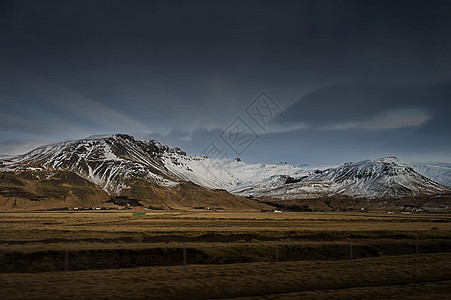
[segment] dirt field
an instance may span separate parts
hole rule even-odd
[[[199,211],[179,212],[163,211],[134,216],[131,211],[121,212],[99,212],[0,213],[0,299],[38,298],[126,298],[185,299],[228,298],[263,299],[334,298],[401,298],[406,299],[449,298],[451,291],[451,214],[406,214],[325,212],[321,213],[242,213]]]
[[[78,298],[101,299],[121,298],[150,299],[193,299],[232,298],[239,297],[243,299],[313,299],[324,298],[331,299],[357,298],[448,299],[451,292],[451,254],[435,254],[430,255],[369,258],[351,261],[327,261],[264,263],[252,263],[221,265],[198,265],[163,267],[153,267],[71,272],[52,272],[33,274],[0,274],[2,285],[0,295],[1,299],[31,299],[35,298],[50,299]]]

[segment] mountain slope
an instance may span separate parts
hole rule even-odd
[[[420,174],[436,182],[446,186],[451,187],[451,164],[447,163],[430,163],[428,164],[414,164],[413,168]]]
[[[248,164],[236,159],[232,160],[218,159],[211,159],[206,157],[192,156],[177,156],[172,154],[163,158],[164,163],[167,169],[176,176],[206,187],[226,189],[230,192],[237,193],[242,189],[255,186],[273,180],[270,178],[277,177],[282,174],[293,176],[302,176],[313,170],[312,168],[302,168],[286,164]]]
[[[389,157],[373,161],[367,160],[355,163],[348,163],[336,168],[332,168],[322,171],[317,171],[303,177],[288,179],[282,176],[273,179],[274,184],[269,186],[249,187],[238,192],[243,195],[262,196],[269,196],[282,199],[300,199],[339,196],[345,196],[355,198],[378,199],[396,199],[406,197],[431,196],[450,193],[450,189],[435,182],[415,172],[409,165],[404,163],[393,157]]]
[[[130,136],[118,134],[99,138],[95,137],[43,146],[27,153],[4,161],[3,167],[10,170],[69,170],[98,185],[111,195],[119,194],[124,189],[128,188],[125,183],[127,179],[139,179],[154,183],[159,186],[171,186],[175,184],[174,178],[169,177],[161,161],[161,156],[172,151],[179,151],[179,149],[169,147],[154,141],[139,141]]]
[[[72,172],[62,171],[23,171],[21,172],[0,172],[0,207],[4,210],[11,210],[16,209],[20,210],[29,209],[37,209],[42,210],[63,208],[70,207],[86,207],[101,206],[101,204],[110,198],[101,188],[77,175]]]
[[[203,206],[222,208],[245,209],[254,209],[269,208],[266,205],[221,191],[214,190],[190,183],[181,178],[165,167],[165,161],[184,157],[187,155],[178,148],[172,148],[155,141],[141,141],[127,135],[118,134],[107,136],[95,136],[85,139],[54,144],[41,147],[22,155],[0,161],[0,169],[3,173],[32,172],[68,172],[77,175],[101,188],[111,197],[126,196],[140,200],[144,204],[162,208],[174,208],[178,209],[186,207]]]

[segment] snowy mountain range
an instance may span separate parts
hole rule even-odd
[[[116,195],[131,187],[125,183],[130,179],[138,179],[164,187],[170,187],[184,181],[188,181],[207,188],[216,189],[225,189],[232,192],[267,181],[280,174],[289,174],[294,176],[307,174],[308,170],[288,165],[277,165],[247,164],[237,160],[215,160],[207,157],[193,156],[187,156],[185,152],[177,148],[173,148],[155,141],[146,141],[138,140],[128,135],[119,134],[107,136],[93,136],[85,139],[65,142],[39,147],[23,155],[13,157],[0,161],[0,171],[49,170],[70,170],[101,187],[104,191],[111,195]]]
[[[273,180],[273,184],[262,189],[261,187],[251,187],[241,190],[241,192],[255,196],[270,196],[283,199],[314,198],[337,196],[346,196],[355,198],[376,199],[394,199],[398,198],[445,194],[449,192],[449,188],[441,185],[415,172],[412,167],[393,157],[389,157],[376,160],[366,160],[355,163],[347,163],[336,168],[331,168],[323,171],[319,170],[312,172],[305,176],[297,177],[288,177],[280,176],[277,180]]]
[[[443,185],[451,187],[451,163],[418,163],[413,165],[414,170],[424,176],[434,181]]]
[[[234,195],[256,198],[262,197],[282,200],[305,199],[317,199],[325,197],[341,196],[370,199],[396,199],[408,197],[433,197],[451,194],[451,188],[440,184],[426,177],[430,176],[445,184],[450,182],[451,168],[444,166],[412,166],[392,157],[372,161],[368,160],[355,163],[347,163],[341,166],[324,170],[280,164],[275,165],[247,164],[239,160],[220,160],[197,156],[189,156],[180,149],[170,147],[156,141],[143,141],[124,134],[102,136],[93,136],[85,139],[65,142],[39,147],[25,154],[12,157],[0,158],[0,172],[71,172],[99,187],[111,197],[126,195],[152,202],[162,195],[186,195],[187,183],[194,183],[198,189],[208,191],[222,189]]]

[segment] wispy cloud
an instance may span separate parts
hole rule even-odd
[[[146,126],[141,122],[107,105],[93,99],[83,96],[75,90],[54,82],[43,77],[38,74],[32,73],[25,70],[17,68],[9,71],[8,77],[14,76],[16,78],[12,82],[17,86],[12,88],[22,93],[15,96],[21,98],[20,105],[20,109],[15,109],[19,113],[23,113],[35,119],[39,119],[42,122],[34,124],[30,121],[20,120],[21,116],[2,118],[4,123],[19,125],[21,126],[16,126],[16,131],[37,130],[42,134],[52,134],[56,131],[84,132],[101,131],[116,131],[120,132],[134,130],[146,130]],[[14,102],[9,100],[8,106],[15,106]]]
[[[377,116],[372,119],[357,125],[358,128],[373,130],[377,130],[396,129],[400,128],[418,126],[422,124],[431,119],[432,115],[424,111],[415,109],[406,109],[402,110],[397,110],[389,111],[383,114]]]
[[[49,143],[45,141],[35,140],[30,139],[28,140],[8,140],[0,141],[0,155],[16,155],[23,154],[38,147]]]
[[[50,127],[23,117],[13,115],[5,114],[0,114],[0,132],[7,133],[14,133],[37,134],[49,134],[54,133],[54,129]]]
[[[332,124],[325,126],[319,127],[319,129],[328,130],[341,130],[352,129],[375,130],[386,130],[417,126],[421,125],[427,121],[432,118],[432,115],[424,111],[416,109],[405,109],[403,110],[394,110],[383,113],[369,119],[369,120],[357,122],[348,122]]]
[[[281,133],[294,131],[304,129],[309,129],[312,127],[307,124],[308,123],[301,122],[299,123],[282,124],[278,123],[269,123],[267,127],[267,129],[265,133],[271,134],[276,133]]]

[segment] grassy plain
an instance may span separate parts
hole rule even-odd
[[[277,214],[253,212],[219,212],[194,210],[196,211],[147,211],[145,215],[133,216],[131,211],[35,212],[0,213],[0,299],[37,298],[127,298],[184,299],[227,298],[262,299],[335,298],[381,298],[398,297],[416,299],[449,297],[451,290],[451,215],[447,214],[358,212],[306,212]]]

